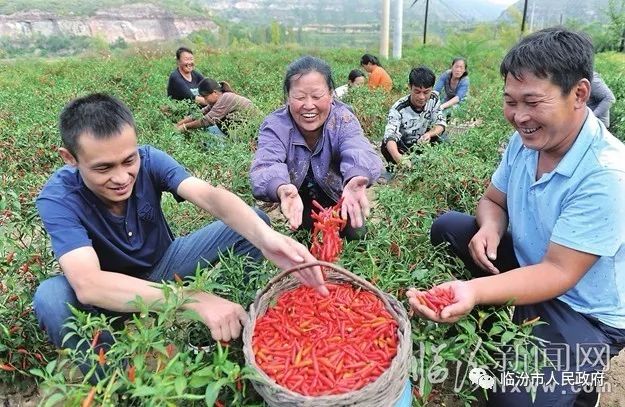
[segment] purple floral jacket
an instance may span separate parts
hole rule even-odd
[[[324,126],[322,136],[314,151],[310,150],[294,122],[286,106],[281,107],[266,118],[259,129],[258,146],[250,171],[252,193],[256,199],[278,202],[277,190],[279,186],[291,183],[300,188],[311,164],[315,180],[329,197],[336,201],[341,197],[344,185],[354,176],[366,176],[370,185],[380,176],[382,162],[365,136],[358,120],[343,102],[335,100],[332,105],[330,113]]]

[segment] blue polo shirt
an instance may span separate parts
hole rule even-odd
[[[163,192],[171,192],[178,201],[182,200],[176,193],[179,184],[185,179],[190,176],[185,169],[166,153],[150,146],[142,146],[138,148],[141,164],[132,193],[127,202],[125,217],[112,214],[101,200],[86,187],[76,167],[65,166],[56,171],[44,186],[36,201],[36,205],[45,228],[50,236],[54,255],[58,259],[66,253],[78,248],[88,246],[93,247],[98,257],[102,270],[112,271],[137,276],[141,276],[150,271],[161,258],[174,239],[161,208],[161,197]]]
[[[625,146],[602,126],[590,111],[576,140],[554,170],[535,181],[538,161],[538,152],[524,147],[518,133],[514,133],[499,166],[492,177],[492,184],[499,190],[506,194],[509,219],[509,230],[512,235],[516,256],[521,266],[533,265],[541,262],[551,242],[579,251],[593,254],[600,257],[576,285],[558,298],[578,312],[596,317],[602,322],[615,328],[625,328]]]

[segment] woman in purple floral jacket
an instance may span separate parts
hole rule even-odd
[[[341,217],[349,220],[343,235],[349,239],[361,239],[365,231],[364,219],[369,213],[369,204],[365,190],[379,177],[382,166],[382,162],[365,136],[358,120],[345,104],[333,98],[334,83],[329,65],[320,59],[305,55],[289,65],[284,82],[284,90],[287,101],[286,105],[271,113],[262,124],[259,131],[258,146],[250,172],[253,195],[258,199],[280,203],[282,212],[287,219],[292,230],[300,228],[311,229],[313,223],[311,218],[312,200],[316,200],[325,207],[333,205],[342,197]]]

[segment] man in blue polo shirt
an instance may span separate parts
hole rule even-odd
[[[430,230],[433,244],[449,243],[451,251],[459,256],[477,279],[444,283],[441,287],[453,287],[455,302],[443,309],[439,316],[419,303],[417,290],[409,290],[410,304],[420,316],[441,322],[454,322],[468,314],[475,305],[514,303],[514,321],[519,323],[537,318],[546,323],[534,326],[533,335],[547,341],[546,347],[570,363],[557,363],[542,370],[545,382],[553,376],[556,388],[537,387],[535,401],[527,388],[499,384],[489,394],[489,406],[578,406],[595,405],[599,398],[596,390],[582,389],[600,383],[579,382],[578,377],[590,378],[607,364],[608,355],[617,353],[625,342],[625,244],[625,146],[606,130],[586,106],[593,74],[593,47],[587,36],[558,27],[534,33],[524,38],[508,52],[499,69],[504,79],[504,116],[516,129],[483,197],[479,201],[475,217],[451,211],[438,218]]]
[[[134,119],[126,106],[115,98],[101,94],[93,94],[70,102],[60,115],[60,130],[63,142],[60,154],[67,165],[56,171],[43,188],[36,202],[40,215],[63,273],[42,282],[34,296],[34,310],[40,323],[55,346],[76,347],[80,338],[73,337],[62,345],[67,329],[63,325],[71,313],[68,305],[90,312],[127,313],[138,311],[131,303],[137,296],[157,308],[163,293],[154,283],[173,280],[176,274],[182,278],[194,274],[198,263],[204,268],[216,261],[221,253],[231,249],[237,254],[259,260],[264,256],[283,269],[314,259],[304,246],[270,228],[268,216],[259,211],[255,212],[234,194],[192,176],[170,156],[154,147],[137,145]],[[186,291],[190,301],[185,307],[198,313],[216,340],[229,340],[239,336],[247,314],[241,306],[207,292]],[[186,200],[220,219],[184,237],[175,238],[166,222],[160,203],[163,192],[169,192],[179,201]],[[315,267],[297,274],[301,281],[316,288],[321,294],[327,294],[319,268]]]

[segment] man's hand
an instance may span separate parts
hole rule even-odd
[[[264,256],[278,267],[284,270],[289,269],[300,264],[317,261],[305,246],[291,238],[281,234],[274,230],[270,229],[263,237],[263,241],[260,248]],[[304,285],[312,287],[323,296],[329,295],[329,291],[324,284],[323,275],[319,266],[314,267],[301,270],[294,274]]]
[[[468,246],[470,255],[475,263],[477,265],[484,270],[493,274],[499,274],[500,271],[495,267],[492,261],[496,260],[497,254],[497,249],[500,242],[500,237],[496,230],[486,227],[481,227],[471,240]]]
[[[185,307],[197,313],[205,324],[210,330],[212,338],[217,341],[228,341],[238,338],[241,332],[241,328],[247,321],[248,317],[242,306],[212,294],[201,292],[193,294],[190,304],[186,304]]]
[[[189,130],[186,127],[186,123],[181,123],[183,124],[178,124],[175,126],[176,130],[177,131],[183,133]]]
[[[419,138],[417,142],[420,143],[425,143],[430,142],[432,135],[428,132],[426,132]]]
[[[411,169],[413,165],[410,155],[406,154],[405,154],[401,156],[401,157],[397,162],[399,167],[407,169]]]
[[[343,202],[341,208],[341,217],[347,220],[348,214],[351,221],[351,226],[355,228],[363,227],[364,219],[370,214],[370,207],[366,193],[366,189],[368,184],[368,179],[363,176],[357,176],[350,179],[344,188],[342,196],[343,196]]]
[[[197,96],[195,96],[195,101],[198,105],[203,106],[207,106],[208,104],[208,103],[204,97],[199,95]]]
[[[411,287],[406,293],[411,307],[419,317],[428,319],[436,322],[449,323],[454,323],[468,314],[477,303],[476,295],[471,285],[464,281],[457,280],[438,285],[442,290],[451,287],[454,294],[454,302],[442,309],[440,315],[425,305],[421,304],[418,299],[416,293],[419,291]]]
[[[184,117],[175,124],[178,126],[187,123],[193,120],[191,116],[186,116]]]
[[[299,228],[302,223],[303,203],[296,186],[292,184],[284,184],[279,187],[277,193],[280,200],[281,210],[283,214],[289,222],[289,226],[291,230],[295,230]]]

